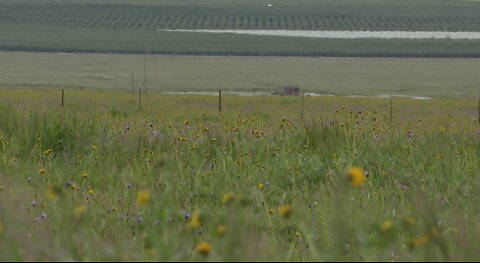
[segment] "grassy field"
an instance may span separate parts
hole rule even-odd
[[[260,91],[271,92],[282,89],[286,85],[298,85],[303,91],[323,94],[344,95],[367,95],[372,96],[386,94],[437,97],[452,97],[463,98],[476,97],[480,89],[480,76],[478,72],[480,60],[476,59],[395,59],[373,58],[298,58],[276,57],[205,57],[183,56],[161,56],[147,55],[147,86],[149,91],[216,91],[221,88],[225,91]],[[0,86],[33,89],[59,89],[63,86],[67,89],[94,89],[131,91],[131,75],[134,71],[135,91],[139,86],[138,81],[143,81],[143,55],[81,54],[0,52]]]
[[[145,0],[3,0],[0,4],[0,50],[39,50],[43,51],[231,55],[236,57],[206,56],[144,55],[134,54],[103,54],[0,52],[0,261],[479,261],[480,179],[480,59],[470,58],[379,58],[287,57],[283,56],[343,56],[480,57],[479,41],[295,39],[272,37],[155,32],[157,28],[373,29],[420,30],[478,30],[480,5],[473,1],[427,0],[299,0],[245,1]],[[274,92],[288,85],[298,85],[302,91],[332,96],[233,96],[227,91]],[[214,92],[225,90],[220,114],[216,96],[162,94],[166,91],[191,91]],[[432,99],[414,100],[407,96],[424,96]],[[378,95],[398,95],[387,99]],[[65,90],[63,108],[61,88]]]
[[[0,260],[230,260],[276,260],[285,261],[328,260],[394,261],[401,260],[478,260],[479,212],[478,202],[480,166],[480,127],[476,121],[476,99],[438,99],[427,101],[394,99],[391,120],[388,100],[358,98],[310,97],[305,100],[305,122],[300,122],[300,97],[225,97],[223,114],[217,114],[216,98],[200,96],[172,96],[149,94],[143,98],[143,111],[137,111],[136,96],[127,92],[72,90],[67,95],[65,109],[59,106],[59,91],[3,89],[0,94]]]
[[[21,0],[17,1],[3,1],[0,5],[0,50],[11,50],[79,52],[153,53],[166,54],[242,55],[335,56],[442,57],[479,57],[479,41],[427,40],[330,40],[299,38],[244,36],[225,34],[218,35],[178,32],[158,32],[157,29],[278,29],[301,30],[385,30],[430,31],[478,31],[480,24],[480,3],[464,1],[413,0],[403,1],[375,0],[346,0],[336,1],[306,0],[296,1],[276,0],[271,2],[273,6],[268,8],[264,1],[220,1],[216,0],[194,1],[147,1],[145,6],[142,1],[121,1],[37,1]]]

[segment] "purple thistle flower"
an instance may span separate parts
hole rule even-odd
[[[155,130],[153,131],[152,131],[151,135],[154,137],[163,137],[163,136],[159,131]]]
[[[415,133],[411,130],[410,129],[407,133],[408,138],[413,138],[414,134]]]
[[[47,220],[48,218],[47,214],[46,213],[42,213],[41,215],[35,218],[35,219],[37,222],[41,222]]]

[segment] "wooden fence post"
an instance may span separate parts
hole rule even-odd
[[[389,113],[389,117],[390,125],[392,124],[393,118],[393,101],[392,97],[394,96],[390,95],[390,100]]]
[[[134,71],[132,71],[131,74],[131,91],[133,95],[134,93]]]
[[[139,86],[138,99],[138,110],[140,111],[142,110],[141,103],[141,92],[142,88],[140,87]]]
[[[218,105],[219,109],[219,113],[223,112],[222,111],[222,91],[223,90],[219,89],[219,100],[218,104],[219,103]]]
[[[64,88],[62,88],[61,99],[61,106],[64,107]]]
[[[302,92],[301,99],[301,119],[303,123],[304,120],[304,92]]]
[[[478,108],[478,114],[477,125],[480,125],[480,91],[479,93]]]

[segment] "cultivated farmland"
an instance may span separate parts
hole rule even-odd
[[[291,1],[281,0],[271,1],[271,8],[265,3],[251,0],[238,3],[234,1],[148,1],[144,4],[137,1],[35,1],[2,1],[0,12],[0,48],[7,50],[54,51],[139,53],[148,52],[164,54],[239,55],[365,56],[479,57],[479,41],[449,40],[354,40],[329,40],[295,39],[259,36],[241,37],[229,34],[217,35],[157,31],[165,29],[211,29],[332,30],[408,31],[477,31],[480,26],[480,4],[475,2],[426,0],[414,1],[364,0],[360,1],[346,0],[337,1],[311,0]]]

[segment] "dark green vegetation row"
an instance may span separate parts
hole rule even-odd
[[[426,31],[477,31],[480,27],[480,4],[475,2],[426,0],[414,1],[363,0],[319,1],[308,0],[294,1],[270,1],[273,7],[267,7],[267,2],[251,1],[170,1],[124,1],[60,1],[48,0],[39,2],[27,0],[13,1],[8,0],[0,4],[0,49],[18,51],[100,52],[214,55],[354,56],[420,57],[480,57],[479,41],[427,40],[334,40],[254,36],[241,36],[230,34],[210,34],[167,32],[159,32],[158,29],[276,29],[299,30],[403,30]]]
[[[20,1],[4,4],[0,10],[0,23],[25,23],[68,26],[77,26],[89,28],[129,29],[231,29],[279,29],[302,30],[367,30],[458,31],[477,31],[480,26],[480,4],[460,1],[405,1],[354,1],[349,0],[333,1],[305,1],[270,1],[273,7],[268,7],[265,1],[209,1],[162,1],[146,4],[142,1],[124,1],[119,3],[112,1],[100,1],[96,3],[87,3],[75,1],[42,1],[42,4],[26,1]]]

